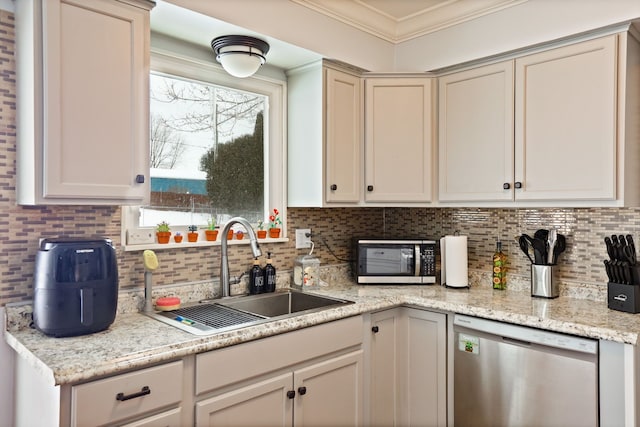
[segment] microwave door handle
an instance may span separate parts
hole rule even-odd
[[[420,249],[420,245],[416,244],[414,247],[414,276],[420,276],[420,258],[421,254]]]

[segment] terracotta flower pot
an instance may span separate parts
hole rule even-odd
[[[214,241],[217,239],[218,231],[219,230],[205,230],[206,240],[209,241]]]
[[[269,237],[272,238],[279,238],[280,236],[281,229],[279,228],[270,228],[269,231]]]
[[[227,240],[232,240],[234,235],[234,234],[233,230],[229,230],[227,234]]]
[[[183,239],[183,236],[181,235],[176,235],[175,234],[174,239],[176,243],[181,243]]]
[[[267,231],[265,230],[257,230],[257,235],[258,239],[265,239],[267,236]]]
[[[198,239],[198,233],[196,232],[189,232],[187,235],[189,243],[190,242],[196,242]]]
[[[244,236],[244,232],[240,231],[236,232],[236,239],[238,240],[242,240]]]
[[[170,239],[171,233],[172,232],[157,232],[156,234],[158,243],[163,244],[168,244]]]

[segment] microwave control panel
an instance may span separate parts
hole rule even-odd
[[[421,244],[421,276],[436,276],[436,248],[435,244]]]

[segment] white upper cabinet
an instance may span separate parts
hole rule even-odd
[[[326,69],[325,79],[326,87],[325,100],[326,112],[325,132],[326,130],[325,151],[326,159],[325,198],[327,203],[339,202],[358,203],[361,198],[362,190],[361,165],[362,161],[362,81],[359,77],[332,69]]]
[[[385,203],[430,203],[432,199],[433,171],[433,137],[434,127],[433,88],[436,79],[427,78],[383,77],[385,78],[367,78],[365,84],[365,201]]]
[[[512,200],[512,192],[503,190],[503,184],[512,184],[514,173],[513,153],[514,149],[513,127],[514,123],[513,90],[513,61],[507,61],[445,76],[439,79],[439,201]]]
[[[640,46],[631,33],[623,32],[542,51],[507,61],[443,76],[439,83],[439,201],[443,204],[460,204],[476,206],[636,206],[640,203],[639,174],[636,164],[640,155],[638,118],[629,119],[630,112],[638,111],[640,103],[637,93],[640,76]]]
[[[288,206],[296,207],[347,206],[357,205],[361,199],[362,189],[362,116],[363,112],[362,97],[362,81],[357,72],[344,71],[328,66],[326,62],[320,62],[288,72]]]
[[[434,79],[406,77],[362,77],[359,71],[338,69],[327,60],[320,64],[305,67],[288,73],[289,108],[288,113],[288,195],[290,207],[411,205],[428,204],[432,201],[433,105],[433,89]]]
[[[617,35],[606,37],[519,58],[515,62],[516,71],[515,100],[516,119],[515,134],[515,183],[521,183],[515,192],[517,200],[614,200],[616,196],[616,107]]]
[[[41,0],[16,2],[16,39],[18,80],[18,189],[18,203],[26,204],[141,204],[149,199],[149,129],[149,11],[155,2],[143,0],[126,1],[90,0]]]

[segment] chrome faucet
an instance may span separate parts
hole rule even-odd
[[[239,223],[245,228],[249,235],[251,248],[254,258],[256,258],[262,255],[255,232],[250,224],[245,218],[239,217],[232,217],[226,224],[222,232],[221,241],[221,256],[220,279],[222,293],[222,297],[226,297],[230,296],[230,277],[228,261],[228,252],[227,248],[228,244],[227,238],[228,232],[235,223]]]

